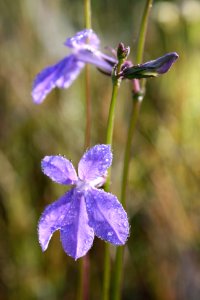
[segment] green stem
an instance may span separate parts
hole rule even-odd
[[[86,105],[86,119],[85,138],[85,149],[89,147],[90,146],[91,128],[91,102],[90,83],[90,76],[89,65],[86,65],[85,72],[85,87]],[[86,29],[90,29],[91,27],[91,4],[90,0],[84,0],[84,7],[85,23],[85,27]]]
[[[90,265],[89,256],[87,255],[85,256],[79,260],[79,276],[78,285],[77,296],[77,300],[85,300],[89,299],[89,269]],[[86,109],[86,121],[85,136],[84,149],[86,149],[90,146],[91,134],[91,107],[90,78],[90,74],[89,65],[86,65],[85,72],[85,97],[86,101],[85,105]],[[84,0],[84,6],[85,24],[85,28],[90,30],[91,26],[91,1],[89,0]]]
[[[139,81],[133,80],[133,89],[134,99],[131,113],[129,126],[127,136],[126,144],[125,148],[123,169],[121,191],[121,202],[124,207],[126,206],[126,192],[128,177],[129,167],[131,148],[131,144],[135,131],[140,109],[141,104],[143,97],[140,93]],[[113,293],[113,300],[119,300],[120,298],[122,279],[123,257],[124,247],[118,247],[116,251],[115,263],[114,270]],[[153,0],[147,0],[142,19],[141,23],[140,28],[136,58],[136,63],[141,63],[143,56],[145,42],[148,22],[149,15]]]
[[[130,123],[129,125],[127,137],[125,149],[124,160],[123,174],[122,178],[121,195],[121,202],[125,209],[126,205],[126,191],[128,175],[130,157],[131,149],[131,143],[133,136],[134,135],[137,122],[141,104],[141,102],[136,99],[133,104],[132,107]],[[115,300],[119,300],[120,298],[121,283],[122,279],[123,257],[123,253],[124,247],[118,247],[116,251],[115,264],[114,271],[115,269],[114,276],[113,299]]]
[[[85,90],[86,108],[86,119],[85,136],[85,141],[84,148],[86,149],[90,146],[91,134],[91,102],[90,77],[90,66],[88,65],[86,65],[85,70]]]
[[[91,1],[89,0],[84,0],[84,7],[85,23],[85,27],[86,29],[90,29],[91,27]]]
[[[108,144],[112,145],[113,134],[114,122],[114,118],[115,114],[114,113],[116,104],[118,88],[118,81],[116,81],[113,85],[112,95],[111,100],[109,111],[108,122],[107,122],[106,139],[106,144]],[[107,186],[108,184],[108,179],[106,182]]]
[[[77,300],[81,300],[85,298],[83,298],[84,289],[83,287],[84,285],[83,280],[84,282],[84,261],[82,257],[79,261],[79,272],[78,285],[77,296]]]
[[[121,80],[116,77],[113,76],[113,86],[111,100],[109,111],[107,126],[106,135],[106,144],[110,144],[112,148],[112,146],[114,125],[115,109],[117,99],[117,95]],[[110,282],[110,269],[111,271],[110,262],[110,248],[109,244],[105,244],[104,261],[104,266],[103,285],[102,300],[108,300],[109,298]],[[105,185],[105,191],[109,191],[110,190],[111,176],[111,171],[109,168],[107,179]],[[117,66],[117,75],[121,69],[121,65],[123,61],[119,61],[118,65]]]
[[[150,13],[150,11],[152,7],[153,0],[147,0],[146,3],[143,14],[140,27],[139,35],[136,54],[136,63],[138,64],[142,62],[144,50],[145,41],[146,37],[148,22],[149,17]]]
[[[139,98],[140,96],[134,99],[133,102],[131,113],[130,120],[127,137],[125,149],[124,158],[122,181],[121,192],[121,202],[125,209],[126,207],[126,191],[129,167],[132,140],[134,135],[138,118],[141,104],[141,100]]]

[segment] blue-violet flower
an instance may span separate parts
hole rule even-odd
[[[65,43],[66,46],[71,49],[72,53],[64,58],[54,65],[53,65],[42,70],[36,77],[33,84],[32,94],[33,100],[36,104],[40,104],[44,100],[46,96],[52,89],[56,87],[63,88],[68,88],[77,77],[87,62],[88,63],[93,64],[100,70],[105,73],[110,75],[113,67],[117,62],[115,58],[102,53],[99,49],[100,40],[99,39],[92,29],[85,29],[75,34],[76,35],[72,37],[67,39]]]
[[[116,57],[107,55],[101,52],[99,48],[100,41],[98,37],[92,29],[85,29],[75,34],[73,37],[67,39],[65,43],[66,46],[71,49],[72,53],[61,60],[57,63],[42,70],[36,77],[33,84],[32,93],[33,101],[37,104],[41,104],[49,92],[50,93],[52,89],[56,87],[63,88],[68,88],[77,77],[87,62],[88,63],[93,64],[102,72],[111,76],[113,68],[117,63]],[[125,61],[121,69],[119,76],[122,79],[138,79],[152,77],[156,77],[167,72],[175,61],[176,61],[179,55],[175,52],[171,52],[157,59],[138,65],[133,65],[131,61]],[[127,56],[129,52],[129,47],[128,47],[123,55]]]
[[[107,169],[111,166],[112,160],[112,153],[109,145],[97,145],[85,152],[78,165],[78,177],[71,162],[67,159],[61,156],[46,156],[42,161],[42,169],[44,173],[57,183],[69,185],[74,185],[74,187],[53,203],[46,207],[40,219],[38,228],[39,238],[39,242],[44,252],[47,248],[52,235],[56,230],[60,230],[61,241],[64,250],[68,255],[73,257],[75,260],[85,255],[92,246],[95,235],[100,238],[115,245],[123,245],[127,240],[129,233],[129,225],[126,213],[122,206],[114,195],[97,188],[103,185],[106,179]]]
[[[170,69],[174,62],[178,59],[179,55],[175,52],[170,52],[154,60],[149,61],[145,63],[137,65],[129,66],[128,67],[123,69],[120,75],[123,79],[139,79],[143,78],[156,77],[165,73]]]

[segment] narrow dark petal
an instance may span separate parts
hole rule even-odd
[[[33,84],[32,93],[33,100],[36,104],[40,104],[51,90],[56,87],[63,88],[68,88],[77,77],[84,66],[85,64],[82,62],[77,60],[75,56],[76,55],[70,55],[65,58],[54,65],[46,68],[37,75]]]
[[[165,54],[165,55],[155,60],[150,61],[136,66],[129,67],[123,70],[122,75],[123,78],[134,79],[146,78],[151,77],[156,77],[167,72],[175,61],[177,60],[179,56],[176,52],[172,52],[172,53]]]
[[[76,172],[71,162],[67,159],[61,156],[57,155],[58,156],[45,156],[41,163],[43,173],[49,177],[54,181],[61,184],[75,184],[78,179],[77,176]]]
[[[44,252],[47,249],[49,242],[54,232],[59,229],[66,224],[65,220],[67,217],[68,212],[70,205],[70,201],[72,200],[73,192],[73,188],[72,190],[65,194],[56,201],[46,207],[39,221],[38,228],[39,242]]]
[[[121,204],[119,202],[117,198],[113,195],[102,190],[92,189],[87,191],[86,200],[87,210],[89,217],[89,225],[94,229],[94,233],[100,238],[109,242],[115,245],[121,245],[125,244],[129,234],[129,225],[127,215]]]
[[[79,49],[77,48],[82,48],[85,44],[89,44],[90,45],[96,49],[98,48],[100,42],[98,37],[94,32],[92,29],[85,29],[77,33],[72,37],[67,39],[65,43],[65,45],[69,47],[70,48]]]
[[[151,69],[155,69],[156,70],[158,74],[162,74],[168,71],[169,69],[172,65],[178,58],[179,57],[177,53],[176,52],[172,52],[172,53],[165,54],[165,55],[155,60],[150,61],[146,63],[142,64],[143,67]]]
[[[106,145],[102,144],[103,145],[97,145],[89,149],[83,156],[80,161],[78,166],[78,170],[79,178],[83,180],[91,181],[103,176],[104,176],[108,168],[111,166],[112,162],[112,154],[111,150],[110,145]]]
[[[61,240],[64,250],[67,254],[75,259],[75,260],[85,255],[89,250],[92,246],[94,238],[94,233],[93,229],[89,226],[88,221],[88,216],[84,196],[82,192],[80,194],[75,188],[73,198],[70,208],[67,213],[67,218],[71,219],[66,225],[61,228]]]

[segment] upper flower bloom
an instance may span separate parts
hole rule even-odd
[[[71,49],[72,53],[61,60],[57,63],[42,70],[36,77],[33,84],[32,93],[33,100],[36,104],[40,104],[51,90],[56,87],[63,88],[68,88],[77,77],[85,65],[87,63],[95,65],[99,70],[106,74],[111,75],[113,67],[117,64],[117,59],[111,56],[106,55],[99,50],[99,46],[100,42],[99,39],[92,29],[86,29],[77,33],[72,37],[67,39],[65,43],[66,46]],[[157,59],[135,66],[129,61],[125,61],[121,69],[120,76],[123,79],[137,79],[151,77],[155,77],[161,74],[166,73],[178,57],[178,53],[172,52],[165,55]],[[121,55],[127,56],[129,52],[129,46],[126,50],[121,42],[121,48],[117,49],[122,51]]]
[[[93,64],[97,67],[103,72],[107,74],[111,74],[112,69],[116,62],[116,59],[103,53],[98,50],[100,42],[96,34],[90,29],[86,29],[79,32],[72,37],[67,39],[65,43],[67,47],[71,48],[72,54],[66,57],[54,65],[48,67],[43,70],[37,75],[33,84],[32,94],[33,100],[36,104],[40,104],[44,100],[46,96],[52,89],[56,87],[63,88],[68,88],[77,77],[82,69],[85,65],[87,63]]]
[[[105,181],[107,170],[111,165],[112,161],[112,154],[109,145],[96,145],[85,153],[81,159],[78,166],[78,177],[71,162],[62,156],[46,156],[42,161],[42,169],[44,173],[57,183],[75,185],[72,189],[65,194],[52,204],[47,206],[40,219],[38,229],[40,243],[43,251],[47,249],[49,242],[54,231],[60,230],[61,236],[61,241],[65,252],[76,260],[80,257],[84,256],[92,246],[95,235],[115,245],[123,245],[126,241],[129,234],[129,226],[126,212],[115,196],[102,190],[96,188],[103,185]]]

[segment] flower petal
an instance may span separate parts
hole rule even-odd
[[[82,62],[77,60],[75,55],[70,55],[65,58],[54,65],[46,68],[37,75],[33,84],[32,94],[33,100],[36,104],[40,104],[51,90],[56,87],[63,88],[68,88],[71,84],[77,77],[84,66],[85,64]]]
[[[138,65],[125,68],[122,72],[122,77],[125,78],[132,79],[136,78],[138,79],[152,77],[156,77],[167,72],[175,61],[177,60],[179,56],[176,52],[171,52],[173,53],[168,53],[161,57],[155,60],[152,60],[143,64]]]
[[[43,173],[48,176],[54,181],[61,184],[73,184],[78,180],[76,172],[71,162],[67,159],[61,156],[57,155],[58,156],[45,156],[41,163]]]
[[[129,234],[129,225],[127,215],[121,204],[119,202],[117,198],[113,195],[102,190],[94,189],[95,188],[88,190],[86,198],[87,211],[89,216],[89,225],[94,229],[95,235],[115,245],[121,245],[125,244]]]
[[[91,181],[105,175],[107,169],[111,166],[112,160],[112,154],[110,145],[107,145],[103,144],[101,145],[97,145],[88,150],[83,156],[80,161],[78,166],[78,170],[79,178],[82,180],[86,180]]]
[[[100,43],[99,39],[95,33],[94,33],[92,29],[85,29],[77,33],[72,37],[67,39],[65,43],[65,45],[71,48],[79,49],[77,48],[83,48],[83,46],[87,44],[92,46],[97,49]]]
[[[142,67],[147,70],[146,71],[148,74],[148,70],[150,72],[154,72],[159,75],[160,74],[166,73],[170,68],[172,65],[178,58],[179,57],[177,53],[176,52],[172,52],[164,55],[155,60],[152,60],[143,64],[139,65]]]
[[[89,49],[80,49],[76,55],[77,59],[85,63],[89,63],[94,65],[102,71],[106,73],[111,75],[113,67],[116,63],[116,61],[111,57],[105,55],[99,51],[94,49]]]
[[[68,218],[72,221],[67,223],[68,224],[61,228],[61,239],[63,247],[66,253],[74,258],[75,260],[85,255],[92,246],[94,238],[94,232],[92,228],[88,224],[88,216],[84,197],[83,193],[80,193],[74,189],[73,201],[72,202],[70,208],[68,212]]]
[[[65,217],[67,213],[70,206],[70,202],[72,198],[73,193],[73,189],[45,208],[45,209],[39,221],[38,228],[39,242],[44,252],[47,249],[48,245],[53,233],[64,225],[65,225]]]

